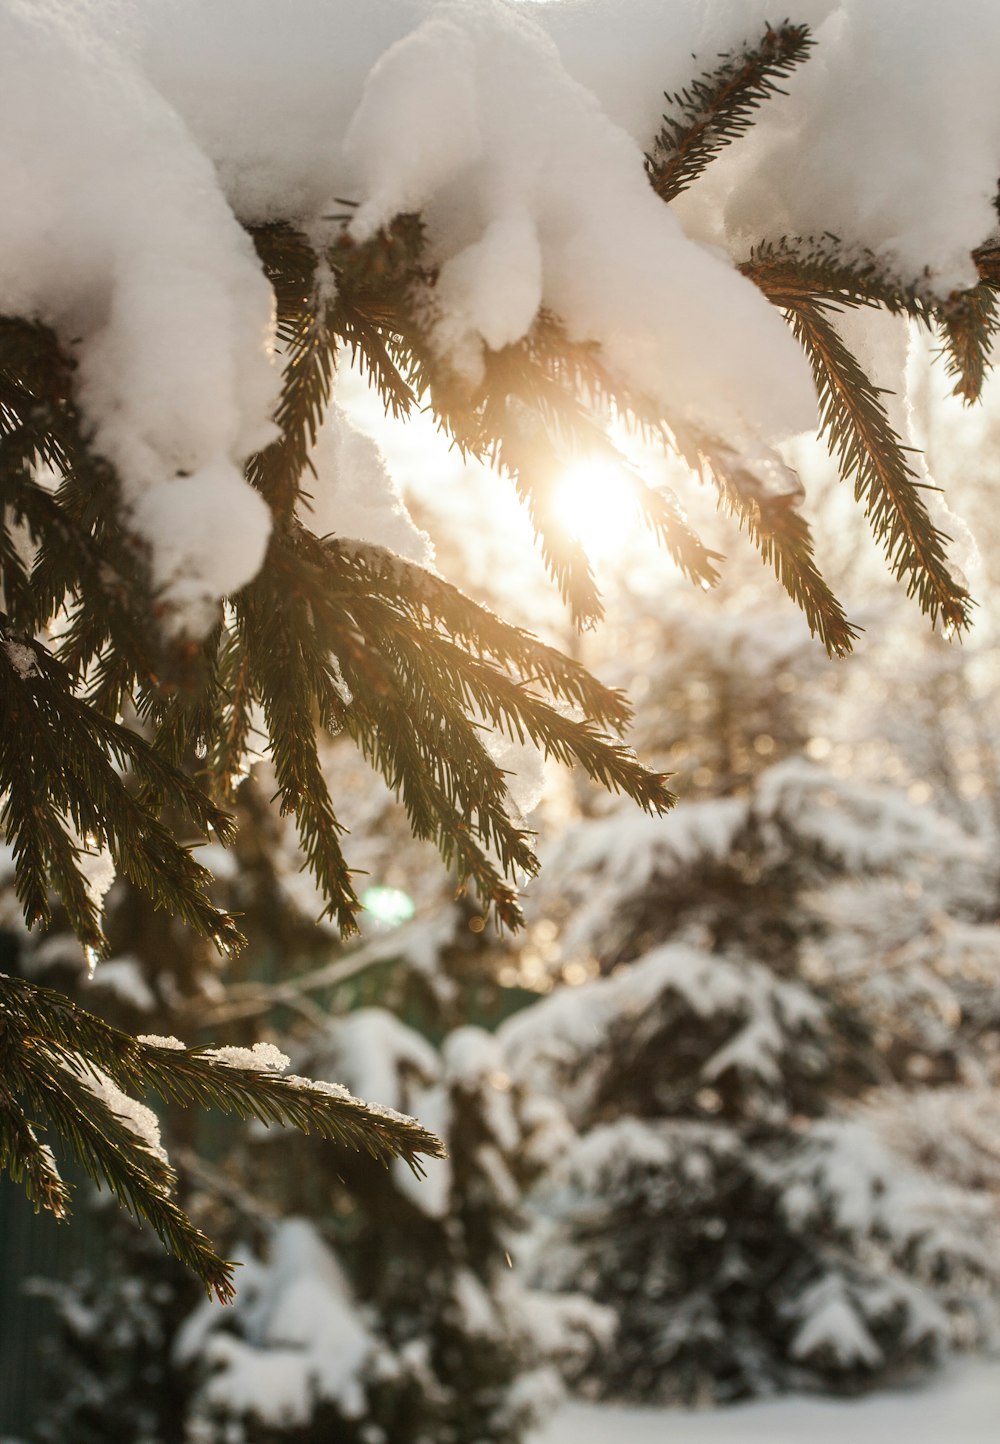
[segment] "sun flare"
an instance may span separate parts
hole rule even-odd
[[[637,521],[634,488],[621,468],[604,460],[587,460],[572,465],[562,475],[556,485],[553,506],[560,525],[581,544],[593,560],[607,559],[624,549],[630,536],[634,535]]]

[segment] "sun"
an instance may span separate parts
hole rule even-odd
[[[573,464],[561,475],[555,487],[552,507],[560,525],[579,542],[593,560],[608,559],[623,550],[636,527],[636,506],[634,485],[621,467],[607,461],[592,459]]]

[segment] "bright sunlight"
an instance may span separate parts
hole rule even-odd
[[[553,507],[561,525],[578,541],[593,560],[607,559],[621,551],[636,532],[639,518],[633,481],[621,467],[602,459],[589,459],[572,465],[562,475],[556,485]]]

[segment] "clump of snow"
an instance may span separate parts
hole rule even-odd
[[[168,1163],[167,1155],[162,1145],[159,1124],[156,1114],[148,1107],[123,1092],[106,1073],[89,1060],[82,1060],[71,1071],[88,1090],[105,1105],[136,1138],[143,1148],[164,1164]]]
[[[375,545],[422,565],[428,565],[434,557],[429,537],[415,525],[408,513],[397,484],[387,470],[376,442],[355,428],[344,410],[338,405],[331,405],[311,458],[317,476],[311,485],[306,514],[309,526],[320,536],[330,534]]]
[[[203,1056],[226,1066],[266,1073],[282,1073],[289,1067],[290,1059],[273,1044],[268,1042],[257,1042],[249,1048],[233,1046],[220,1047],[206,1050]]]
[[[267,1263],[255,1261],[234,1304],[236,1333],[221,1330],[221,1324],[231,1325],[231,1316],[206,1303],[188,1322],[178,1339],[177,1354],[182,1362],[201,1355],[212,1371],[204,1387],[201,1402],[208,1410],[223,1409],[236,1418],[250,1416],[272,1426],[306,1425],[317,1398],[336,1402],[348,1417],[361,1416],[365,1401],[362,1371],[376,1349],[339,1263],[309,1221],[289,1218],[274,1227]]]
[[[149,547],[152,572],[173,627],[198,633],[207,628],[218,596],[249,579],[259,564],[269,528],[268,508],[241,477],[242,461],[275,434],[268,418],[277,396],[277,375],[270,358],[271,300],[265,279],[216,182],[211,161],[194,143],[184,123],[113,36],[109,7],[36,6],[14,0],[0,15],[0,117],[4,133],[21,137],[0,153],[0,182],[7,200],[0,229],[0,303],[4,312],[50,323],[76,363],[79,399],[98,449],[118,468],[132,524]]]
[[[436,299],[438,345],[473,385],[481,378],[483,344],[497,348],[521,338],[543,303],[563,319],[572,338],[599,340],[611,365],[645,394],[655,397],[678,418],[744,442],[756,436],[772,442],[815,424],[815,399],[802,357],[768,303],[717,254],[691,242],[647,183],[641,145],[607,117],[593,95],[569,75],[544,30],[508,5],[483,1],[474,5],[439,7],[383,56],[370,74],[344,143],[350,176],[362,203],[352,223],[352,234],[363,240],[401,211],[420,210],[428,225],[433,256],[441,267]]]
[[[353,1095],[343,1085],[327,1081],[302,1078],[293,1074],[287,1075],[286,1081],[311,1091],[340,1099],[353,1099]],[[399,1118],[403,1115],[394,1115]]]
[[[441,1060],[433,1046],[384,1008],[359,1008],[333,1024],[323,1056],[314,1069],[333,1072],[344,1078],[354,1094],[364,1099],[369,1107],[390,1117],[415,1117],[439,1138],[447,1138],[451,1115],[446,1089],[441,1080]],[[395,1159],[390,1166],[395,1185],[430,1217],[443,1217],[447,1212],[452,1178],[450,1160],[429,1158],[422,1162],[425,1177],[417,1178],[403,1160]]]
[[[886,257],[914,280],[929,267],[929,280],[941,294],[974,281],[969,253],[992,232],[1000,120],[986,59],[1000,39],[1000,19],[992,6],[967,7],[946,26],[932,0],[916,0],[903,17],[891,0],[799,0],[788,19],[811,26],[815,44],[811,58],[782,83],[787,95],[763,107],[753,128],[714,163],[678,206],[685,223],[731,247],[764,237],[834,234]],[[667,14],[657,0],[631,0],[627,7],[596,0],[530,6],[553,37],[570,72],[599,95],[609,115],[646,143],[658,126],[663,92],[678,92],[698,73],[714,68],[718,54],[757,40],[779,18],[765,0],[717,0],[714,4],[674,3]],[[961,86],[962,107],[948,100]]]
[[[215,598],[234,592],[254,576],[263,561],[270,533],[270,514],[267,506],[230,461],[209,464],[189,474],[178,473],[166,484],[151,483],[132,497],[130,520],[149,547],[153,584],[169,605],[176,625],[199,634],[215,616]],[[191,525],[191,518],[197,518],[197,531]]]
[[[427,1086],[437,1077],[439,1065],[435,1051],[428,1042],[385,1009],[379,1008],[357,1009],[338,1021],[331,1033],[329,1051],[324,1065],[341,1077],[357,1096],[378,1101],[387,1107],[400,1108],[405,1106],[407,1081],[416,1079]]]
[[[77,868],[84,882],[88,896],[96,909],[101,909],[105,897],[115,880],[116,874],[114,859],[108,849],[86,840],[77,848],[76,861]]]
[[[174,1051],[184,1050],[186,1046],[181,1040],[172,1035],[165,1035],[151,1034],[138,1036],[138,1041],[144,1044]],[[106,969],[102,969],[103,976]]]
[[[130,957],[117,957],[103,962],[95,976],[94,986],[109,992],[140,1012],[149,1013],[157,1007],[157,999],[145,977],[137,959]]]
[[[862,1315],[853,1305],[841,1275],[831,1274],[820,1279],[806,1290],[799,1300],[805,1319],[789,1345],[793,1357],[806,1360],[817,1352],[830,1353],[840,1364],[849,1365],[858,1362],[874,1367],[883,1359],[883,1353],[868,1328]]]
[[[29,680],[40,675],[37,658],[33,648],[25,644],[9,640],[3,643],[4,650],[10,663],[21,680]]]
[[[497,1339],[501,1332],[501,1322],[497,1315],[497,1311],[488,1291],[472,1271],[466,1267],[457,1271],[453,1281],[452,1296],[459,1318],[462,1332],[483,1339]]]
[[[522,828],[540,802],[545,788],[545,759],[542,751],[528,739],[519,740],[494,729],[484,728],[480,734],[483,744],[496,764],[504,773],[513,819]]]
[[[992,6],[974,6],[954,25],[942,25],[940,8],[926,0],[908,6],[904,25],[890,0],[843,0],[836,5],[808,0],[794,17],[815,23],[815,54],[789,85],[789,103],[771,109],[747,140],[745,151],[721,158],[693,206],[719,207],[729,239],[834,233],[854,245],[868,247],[909,280],[926,274],[928,286],[941,296],[977,280],[971,253],[995,228],[996,156],[1000,151],[1000,114],[990,90],[986,57],[1000,42],[1000,16]],[[962,107],[953,105],[956,84],[961,87]]]

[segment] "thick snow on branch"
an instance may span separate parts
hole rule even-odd
[[[599,96],[607,114],[645,145],[658,124],[664,91],[673,93],[689,85],[694,70],[712,70],[717,56],[763,34],[767,21],[809,25],[815,45],[811,58],[784,85],[788,98],[770,102],[748,134],[709,168],[679,207],[686,226],[732,251],[766,236],[835,234],[847,243],[871,248],[911,280],[926,274],[929,287],[940,295],[977,281],[969,253],[994,231],[1000,108],[989,74],[1000,39],[1000,10],[988,0],[975,0],[946,12],[932,0],[801,0],[777,9],[767,0],[677,0],[667,7],[654,0],[566,0],[541,7],[541,16],[571,73]]]
[[[53,326],[78,365],[78,394],[99,450],[116,464],[137,531],[152,544],[153,576],[196,621],[204,600],[245,583],[260,564],[269,528],[266,505],[244,482],[240,468],[247,454],[269,440],[278,380],[267,354],[272,300],[249,243],[216,183],[210,158],[195,144],[182,120],[113,38],[103,38],[97,12],[74,6],[20,4],[15,0],[0,8],[0,186],[4,201],[0,230],[0,312],[43,320]]]
[[[421,211],[439,276],[430,320],[441,354],[474,383],[485,352],[522,338],[543,304],[561,316],[571,336],[600,342],[609,367],[675,417],[752,451],[816,423],[808,368],[777,314],[731,264],[754,239],[833,231],[942,293],[975,279],[968,253],[993,230],[1000,118],[989,62],[1000,44],[1000,9],[970,3],[945,20],[933,0],[802,0],[790,19],[814,26],[816,52],[754,126],[673,209],[662,205],[646,181],[642,157],[658,127],[664,90],[680,89],[722,52],[760,38],[770,9],[764,0],[676,0],[430,3],[426,0],[109,0],[3,0],[0,12],[0,175],[0,312],[49,322],[78,365],[79,397],[98,449],[118,468],[134,529],[149,545],[154,576],[180,629],[203,631],[218,597],[248,581],[260,563],[270,526],[264,502],[242,480],[242,462],[270,439],[278,378],[271,347],[271,297],[241,223],[279,218],[301,225],[319,243],[334,236],[340,196],[355,204],[351,229],[359,240],[403,210]]]

